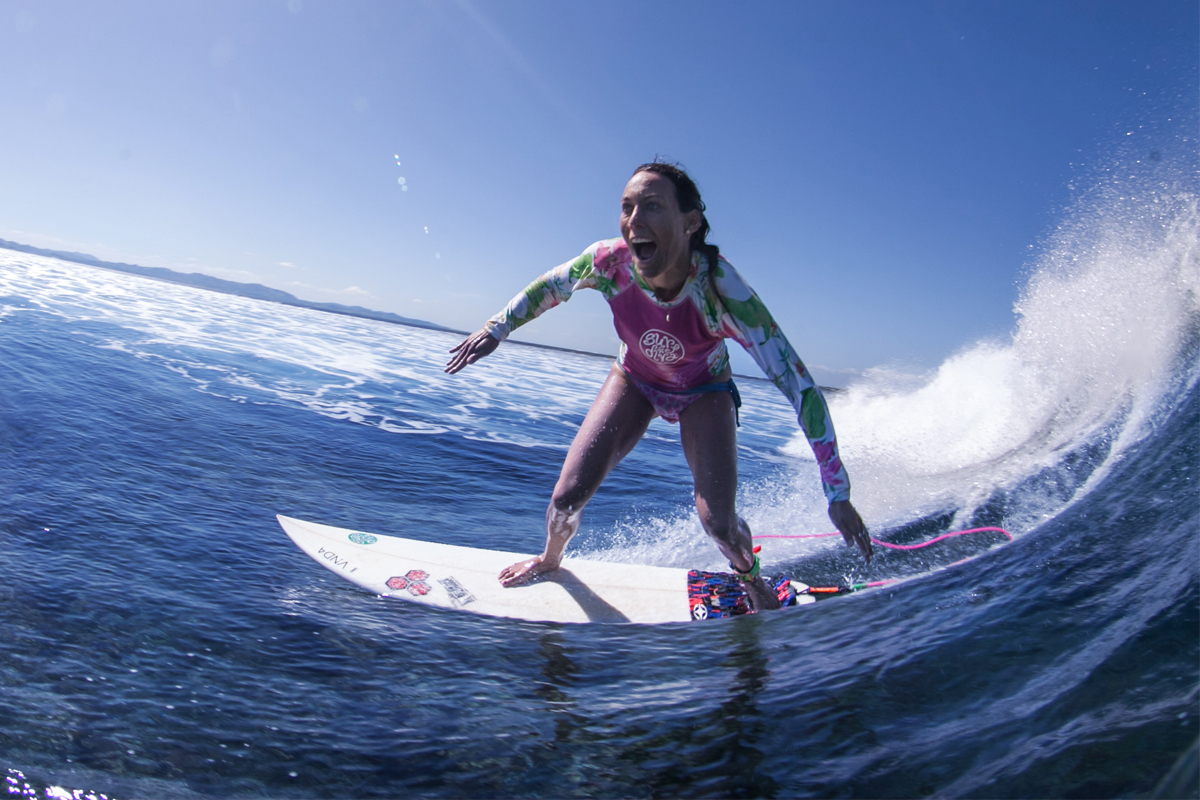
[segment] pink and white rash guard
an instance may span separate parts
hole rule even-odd
[[[489,333],[502,342],[512,331],[566,300],[579,288],[597,289],[604,295],[614,314],[614,325],[622,343],[617,359],[619,366],[636,379],[666,389],[687,390],[714,381],[729,363],[725,338],[737,340],[791,403],[819,464],[824,493],[829,501],[849,499],[850,482],[838,452],[836,437],[825,400],[804,366],[760,300],[723,256],[711,265],[703,254],[694,251],[689,275],[679,294],[668,303],[659,300],[637,271],[625,240],[618,238],[595,243],[576,258],[540,276],[485,325]]]

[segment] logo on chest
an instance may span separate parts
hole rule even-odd
[[[685,354],[684,347],[678,339],[667,332],[655,329],[644,332],[639,341],[639,346],[644,356],[651,361],[660,364],[672,364],[681,360]]]

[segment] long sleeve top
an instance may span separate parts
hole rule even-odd
[[[614,324],[622,342],[617,360],[622,369],[642,381],[667,389],[686,390],[714,380],[729,364],[724,339],[731,338],[740,343],[796,410],[798,421],[817,459],[824,492],[829,502],[849,499],[850,481],[839,454],[835,432],[824,397],[800,359],[757,295],[722,255],[712,264],[705,255],[694,251],[689,276],[677,296],[668,302],[660,301],[635,268],[628,246],[621,238],[596,242],[578,257],[551,270],[531,283],[485,325],[491,335],[501,341],[517,328],[566,300],[578,289],[597,289],[613,308]]]

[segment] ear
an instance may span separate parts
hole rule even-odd
[[[696,232],[701,225],[702,216],[699,210],[693,209],[684,215],[686,221],[685,225],[685,229],[689,236]]]

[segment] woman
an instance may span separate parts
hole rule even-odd
[[[492,352],[516,328],[567,299],[576,288],[600,289],[609,303],[622,344],[617,360],[570,447],[547,512],[547,538],[543,554],[503,569],[499,578],[506,587],[516,585],[559,567],[567,544],[579,528],[582,511],[612,468],[636,445],[655,416],[680,424],[682,445],[693,477],[698,518],[744,584],[755,610],[779,608],[779,599],[760,576],[749,527],[736,513],[736,414],[740,401],[731,374],[724,338],[736,338],[790,401],[818,460],[830,517],[849,545],[856,545],[869,562],[872,552],[868,532],[849,500],[849,481],[839,457],[833,428],[821,393],[759,299],[707,238],[709,227],[697,186],[680,167],[657,161],[639,166],[625,188],[621,205],[620,238],[595,243],[578,258],[556,268],[537,279],[480,330],[455,347],[445,372],[455,373]]]

